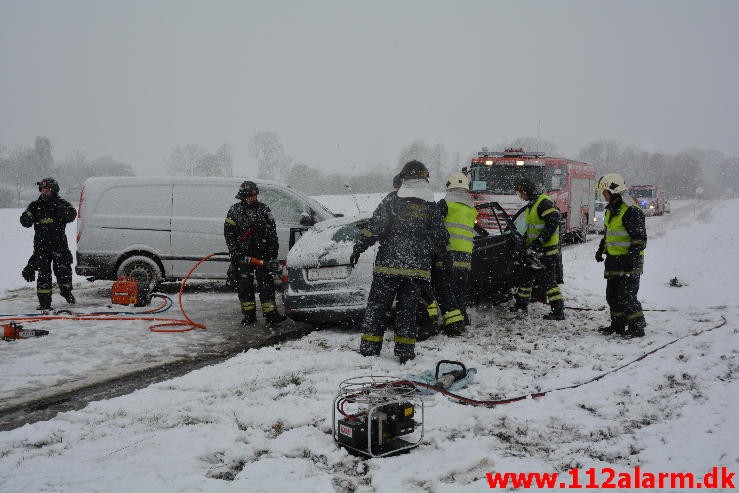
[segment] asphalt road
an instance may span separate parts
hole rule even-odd
[[[313,330],[309,325],[288,320],[279,325],[267,328],[260,315],[257,324],[246,329],[240,325],[241,316],[235,292],[233,296],[189,297],[186,310],[193,318],[207,326],[209,332],[221,336],[212,338],[218,343],[198,347],[178,358],[163,359],[143,368],[122,367],[120,373],[100,379],[73,381],[41,394],[31,393],[24,398],[7,400],[0,404],[0,431],[13,429],[28,423],[50,419],[58,413],[82,408],[90,402],[127,394],[154,383],[177,377],[199,368],[221,362],[236,354],[255,348],[278,344],[287,340],[299,338]],[[197,287],[200,293],[209,291],[224,294],[230,292],[220,282],[212,285],[202,284]],[[82,289],[98,292],[102,296],[109,296],[109,286],[97,284]],[[165,285],[159,291],[176,298],[179,284]],[[278,308],[282,312],[281,303],[278,296]]]

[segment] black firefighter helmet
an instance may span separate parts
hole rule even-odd
[[[235,197],[240,200],[244,199],[251,196],[257,195],[259,194],[259,190],[256,184],[252,181],[247,181],[249,180],[243,182],[240,186],[239,190]]]
[[[528,196],[528,199],[532,199],[533,197],[537,195],[536,189],[537,189],[536,185],[528,178],[524,178],[519,180],[515,184],[515,190],[523,192]]]
[[[52,190],[55,194],[59,194],[60,188],[58,183],[53,177],[49,177],[43,179],[36,183],[40,192],[44,188],[48,188]]]
[[[427,182],[429,179],[429,170],[421,161],[413,160],[406,163],[399,174],[402,180],[413,179],[425,179]]]

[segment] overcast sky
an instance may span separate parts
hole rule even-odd
[[[32,146],[37,134],[50,137],[57,161],[79,148],[93,158],[104,154],[129,164],[140,174],[163,173],[162,162],[177,145],[195,143],[212,152],[225,141],[233,145],[235,174],[244,175],[257,171],[247,143],[259,131],[273,131],[281,137],[287,153],[299,161],[326,170],[379,164],[395,167],[400,151],[414,140],[443,144],[449,153],[471,154],[481,146],[538,134],[572,157],[592,139],[611,138],[649,150],[674,153],[691,146],[717,149],[731,156],[739,156],[739,1],[592,1],[476,1],[400,0],[210,1],[0,0],[0,144]]]

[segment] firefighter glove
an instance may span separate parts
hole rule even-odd
[[[275,259],[271,260],[268,260],[264,262],[268,272],[275,274],[280,274],[281,268],[281,266],[279,260]]]
[[[35,280],[35,276],[36,272],[34,268],[30,265],[26,265],[22,270],[22,276],[27,282],[31,282]]]
[[[598,249],[596,252],[595,256],[595,260],[598,262],[603,262],[604,260],[603,251],[602,249]]]
[[[350,256],[349,260],[350,264],[350,265],[355,266],[358,261],[360,256],[360,252],[359,251],[355,249]]]
[[[542,241],[538,238],[537,237],[529,246],[529,248],[538,253],[542,251],[543,249]]]

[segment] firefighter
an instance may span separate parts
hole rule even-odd
[[[278,312],[275,302],[275,291],[273,277],[279,246],[275,222],[268,206],[258,200],[259,189],[253,181],[244,181],[235,197],[241,201],[229,208],[224,225],[224,236],[237,276],[237,289],[243,316],[241,323],[244,327],[256,324],[255,279],[258,287],[260,302],[266,325],[270,326],[285,321],[286,317]]]
[[[76,300],[72,292],[72,268],[73,258],[68,246],[65,230],[67,224],[73,222],[76,217],[76,210],[69,202],[59,197],[60,186],[54,178],[48,177],[36,183],[40,193],[39,198],[29,204],[20,217],[20,222],[23,227],[34,226],[34,251],[22,273],[23,278],[30,282],[35,276],[35,271],[38,271],[37,286],[37,294],[39,302],[38,310],[50,310],[52,298],[52,268],[62,297],[70,304],[75,304]]]
[[[535,257],[536,262],[531,262],[524,267],[515,297],[516,301],[512,311],[526,314],[528,305],[531,299],[534,282],[544,286],[551,309],[550,313],[542,317],[547,320],[565,320],[563,296],[557,283],[557,272],[560,250],[560,213],[552,199],[544,193],[537,193],[536,188],[532,181],[528,179],[522,179],[515,184],[515,189],[520,199],[528,201],[525,214],[527,227],[525,243],[527,250],[527,255]],[[537,263],[542,262],[535,269],[533,263]]]
[[[465,325],[470,325],[465,305],[465,297],[471,266],[475,222],[477,218],[477,211],[469,191],[469,179],[463,173],[455,172],[449,178],[446,184],[447,192],[445,198],[439,201],[440,212],[444,217],[445,225],[450,237],[447,254],[448,259],[445,263],[446,267],[443,273],[439,277],[432,275],[435,292],[440,292],[439,301],[443,314],[444,334],[453,336],[460,334]],[[445,301],[443,293],[448,293],[448,301]]]
[[[612,173],[600,178],[596,186],[608,203],[605,209],[605,232],[595,256],[597,262],[605,261],[604,276],[607,280],[606,297],[610,310],[611,322],[610,326],[599,329],[602,334],[617,334],[626,339],[644,336],[646,324],[641,305],[637,298],[640,282],[640,277],[643,272],[643,258],[647,240],[644,213],[639,206],[626,203],[621,194],[628,189],[622,176]]]
[[[428,184],[429,172],[424,164],[414,160],[405,164],[400,174],[402,185],[397,191],[387,195],[375,210],[366,228],[362,230],[362,237],[355,245],[349,261],[353,266],[364,251],[376,242],[380,243],[373,269],[373,278],[362,328],[363,332],[360,345],[360,353],[365,356],[380,355],[387,320],[386,314],[390,310],[397,295],[395,323],[395,343],[394,352],[403,365],[415,357],[416,329],[416,310],[419,300],[420,290],[430,283],[432,261],[436,254],[446,248],[448,235]]]

